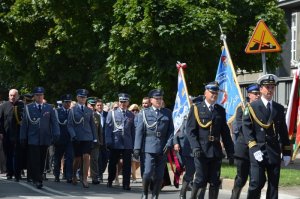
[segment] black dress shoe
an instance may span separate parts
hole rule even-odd
[[[112,188],[112,182],[108,182],[107,185],[108,188]]]
[[[123,188],[123,190],[131,190],[131,187],[128,185],[124,185]]]
[[[55,182],[60,182],[60,181],[59,177],[55,177]]]
[[[100,181],[98,180],[92,180],[92,184],[96,184],[95,185],[100,183]]]
[[[36,185],[37,188],[40,189],[44,186],[43,185],[41,182],[37,182]]]
[[[83,188],[89,188],[89,186],[87,182],[82,182]]]

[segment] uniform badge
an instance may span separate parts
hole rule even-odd
[[[37,118],[33,118],[34,122],[36,119]]]
[[[245,116],[249,114],[249,108],[247,106],[244,111],[244,114]]]
[[[262,129],[261,127],[261,131],[264,131],[263,127]]]

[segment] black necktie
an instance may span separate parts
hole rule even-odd
[[[84,111],[84,106],[82,104],[81,109],[83,113]]]
[[[157,115],[159,114],[159,109],[157,109],[155,110]]]
[[[65,112],[66,116],[68,116],[68,109],[66,109]]]
[[[267,113],[268,117],[270,117],[271,111],[271,103],[269,101],[267,104]]]
[[[39,103],[38,108],[39,112],[41,112],[42,108],[40,104]]]
[[[124,110],[121,112],[123,113],[123,117],[127,116],[126,115],[126,111]]]
[[[209,108],[211,112],[213,112],[213,108],[214,109],[212,105],[210,105]]]

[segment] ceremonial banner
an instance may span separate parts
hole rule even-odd
[[[290,139],[292,139],[295,128],[295,125],[297,120],[298,110],[299,96],[298,92],[299,84],[299,69],[297,69],[293,79],[291,90],[289,98],[289,102],[287,111],[286,116],[286,122]]]
[[[175,103],[172,115],[173,119],[174,127],[174,133],[175,135],[180,128],[183,122],[184,118],[188,116],[189,111],[190,107],[189,97],[184,76],[184,72],[183,69],[186,68],[186,64],[184,63],[180,63],[178,62],[176,66],[177,66],[178,70],[178,89],[175,101]]]
[[[219,82],[220,90],[217,102],[225,108],[226,112],[226,119],[228,123],[232,122],[234,118],[236,109],[238,105],[242,102],[241,91],[240,93],[240,88],[237,82],[235,73],[233,65],[231,60],[230,55],[227,49],[227,45],[223,48],[219,63],[215,80]],[[225,41],[224,44],[226,44]]]

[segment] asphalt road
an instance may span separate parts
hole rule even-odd
[[[6,180],[5,176],[1,174],[0,177],[0,198],[10,198],[37,199],[67,198],[98,199],[137,199],[141,198],[142,186],[140,178],[137,183],[131,183],[132,191],[124,191],[121,186],[113,185],[113,188],[107,188],[105,182],[101,184],[97,185],[90,184],[90,188],[83,188],[79,182],[77,185],[67,184],[63,179],[60,183],[54,182],[53,176],[49,174],[46,176],[50,179],[44,182],[44,186],[42,189],[38,189],[30,183],[24,180],[19,182],[15,182],[12,180]],[[179,189],[177,189],[173,186],[168,186],[163,188],[159,198],[162,199],[179,199]],[[231,190],[229,189],[220,189],[219,199],[230,199]],[[299,199],[300,197],[290,196],[286,194],[280,194],[279,199]],[[241,199],[246,199],[246,192],[242,192]],[[261,198],[265,198],[265,193],[263,193]],[[190,195],[190,192],[187,193],[187,199]],[[208,193],[207,192],[206,197],[207,198]]]

